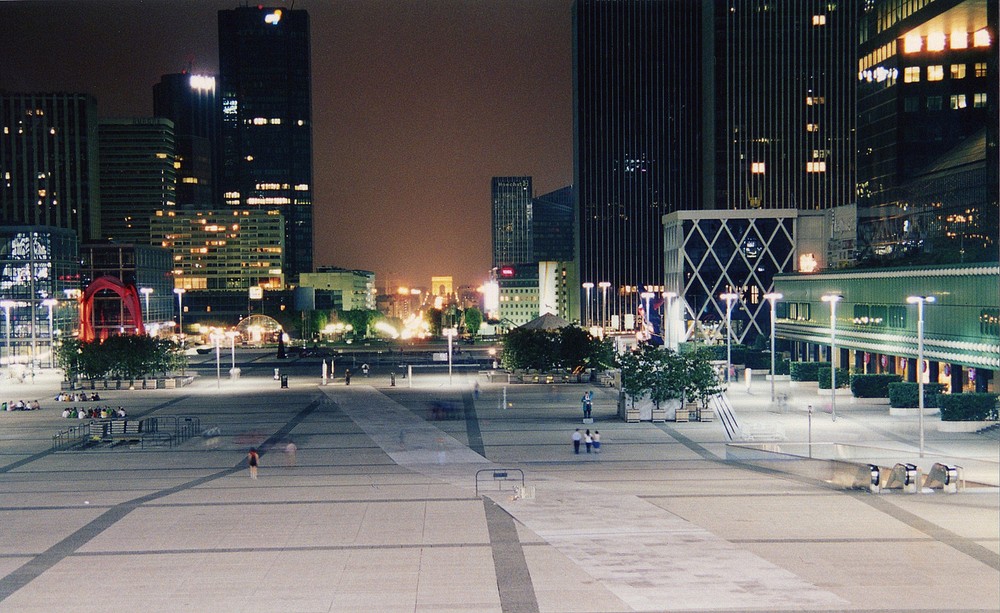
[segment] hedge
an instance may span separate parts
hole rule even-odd
[[[985,421],[998,419],[997,401],[998,395],[994,393],[963,393],[959,394],[938,394],[937,403],[940,408],[942,421]]]
[[[897,408],[915,408],[919,406],[919,384],[912,382],[897,382],[888,384],[888,395],[890,407]],[[934,383],[924,383],[924,406],[932,408],[938,406],[937,398],[945,389],[944,384]]]
[[[829,366],[822,366],[818,369],[817,378],[819,389],[831,389],[831,372],[832,368]],[[845,368],[837,368],[836,373],[836,381],[838,389],[848,387],[850,377],[849,370]]]
[[[895,374],[853,374],[850,378],[850,385],[853,396],[860,398],[887,398],[889,395],[889,384],[901,382],[901,375]]]
[[[769,372],[771,365],[771,355],[769,351],[751,351],[747,350],[745,354],[746,359],[745,366],[756,371],[764,371]],[[778,355],[775,360],[775,369],[779,375],[788,374],[789,364],[789,360]]]
[[[790,364],[790,373],[792,381],[818,381],[818,369],[821,367],[830,367],[830,362],[794,362]]]

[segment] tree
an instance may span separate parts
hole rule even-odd
[[[442,321],[443,317],[441,309],[429,308],[425,315],[425,319],[429,327],[431,335],[437,337],[441,336],[443,325]]]
[[[73,381],[81,375],[89,379],[110,378],[133,380],[160,372],[164,373],[180,368],[186,364],[186,358],[178,345],[167,340],[157,339],[142,335],[116,335],[100,341],[83,342],[75,338],[64,340],[57,351],[56,358],[59,365],[64,371],[68,380]]]
[[[642,344],[633,351],[627,352],[618,357],[617,363],[622,372],[622,389],[633,401],[648,392],[657,409],[661,403],[669,399],[682,397],[687,383],[687,364],[685,359],[669,349],[664,349],[648,344]]]
[[[483,316],[480,310],[475,307],[472,307],[465,309],[464,314],[465,329],[470,334],[474,336],[477,335],[482,324],[483,320]]]
[[[690,401],[697,402],[703,410],[707,409],[708,402],[714,396],[724,391],[724,386],[712,364],[712,353],[703,348],[687,354],[683,356],[687,364],[688,381],[685,390],[685,397]]]
[[[379,316],[379,312],[377,311],[362,309],[351,309],[353,310],[341,311],[338,312],[338,320],[353,327],[354,334],[363,337],[367,337],[369,332],[369,328]]]

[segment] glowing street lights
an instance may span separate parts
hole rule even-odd
[[[672,348],[672,300],[677,297],[677,292],[667,291],[662,294],[665,299],[665,311],[663,319],[663,324],[666,330],[666,342],[668,348]]]
[[[783,294],[772,292],[764,294],[764,298],[768,300],[770,304],[770,341],[771,363],[770,373],[771,375],[771,403],[775,404],[775,380],[776,376],[775,361],[775,338],[776,316],[776,301],[783,299]]]
[[[457,328],[448,328],[443,330],[443,334],[448,338],[448,364],[449,386],[452,384],[452,351],[453,339],[457,334]]]
[[[590,282],[586,282],[581,285],[586,291],[586,297],[585,318],[584,327],[588,329],[591,325],[591,291],[594,287],[594,283]]]
[[[731,381],[731,373],[732,369],[731,356],[731,317],[732,305],[740,298],[736,293],[728,292],[720,295],[719,297],[726,301],[726,317],[727,339],[727,356],[726,379],[727,383]]]
[[[184,288],[175,288],[173,292],[177,295],[178,301],[178,330],[182,348],[184,344],[183,321],[183,296],[186,291]]]
[[[919,456],[924,458],[924,421],[923,417],[924,407],[924,377],[923,373],[924,351],[924,303],[932,303],[936,301],[935,296],[909,296],[906,301],[910,304],[916,304],[918,311],[918,357],[917,361],[916,372],[918,379],[918,388],[919,402],[918,406],[919,424]]]
[[[18,303],[12,300],[0,300],[0,307],[4,308],[5,314],[6,340],[6,346],[8,363],[12,363],[11,356],[11,314],[10,309],[18,305]]]
[[[821,297],[822,301],[827,302],[830,306],[831,311],[830,320],[831,344],[830,354],[831,374],[831,409],[832,421],[836,421],[836,412],[835,408],[836,392],[836,346],[835,342],[836,328],[836,306],[839,301],[843,299],[843,296],[836,294],[826,294]]]
[[[48,315],[50,350],[50,368],[54,368],[54,350],[55,346],[53,309],[58,303],[57,299],[48,298],[42,301],[42,305],[48,307]]]
[[[603,334],[606,330],[608,306],[607,299],[607,291],[611,284],[610,282],[604,281],[598,283],[598,287],[602,290],[603,298],[603,309],[601,314],[602,318],[601,326],[602,332],[602,337],[603,339]]]

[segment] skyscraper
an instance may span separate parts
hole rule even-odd
[[[150,220],[158,211],[174,208],[176,180],[174,163],[175,153],[173,123],[167,118],[117,118],[100,120],[98,128],[102,235],[103,239],[122,244],[150,245]]]
[[[865,4],[861,33],[859,80],[859,241],[863,260],[902,263],[974,262],[997,259],[998,221],[998,70],[997,57],[998,3],[973,0],[913,3],[896,0],[874,0]]]
[[[286,219],[284,275],[296,283],[298,275],[313,269],[313,196],[310,52],[309,19],[306,11],[256,6],[219,11],[220,77],[222,148],[220,182],[224,205],[240,209],[263,209],[279,211]]]
[[[675,210],[702,206],[701,15],[702,3],[695,0],[578,0],[574,6],[574,176],[578,199],[577,210],[578,222],[577,257],[580,281],[592,283],[611,282],[607,298],[611,315],[633,308],[643,287],[663,285],[662,215]]]
[[[491,183],[493,266],[496,267],[507,264],[533,262],[532,229],[532,178],[527,176],[519,177],[493,177]]]
[[[39,94],[0,94],[0,225],[20,225],[49,226],[73,230],[80,241],[97,240],[101,237],[98,177],[97,112],[94,98],[84,94],[43,93]]]
[[[215,76],[185,73],[162,75],[160,82],[153,86],[154,116],[168,119],[173,122],[176,151],[175,165],[177,178],[176,201],[178,206],[198,208],[221,203],[221,195],[218,191],[219,126]]]

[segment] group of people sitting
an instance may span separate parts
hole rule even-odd
[[[116,409],[108,406],[103,407],[86,409],[78,409],[75,407],[69,409],[65,409],[62,413],[62,418],[77,419],[95,419],[126,418],[127,414],[124,408],[120,406]]]
[[[56,401],[75,402],[100,401],[101,399],[96,390],[90,398],[85,392],[73,393],[60,392],[55,398]]]
[[[37,410],[41,408],[38,400],[37,399],[33,401],[26,401],[22,400],[6,402],[2,402],[2,410],[7,411]]]

